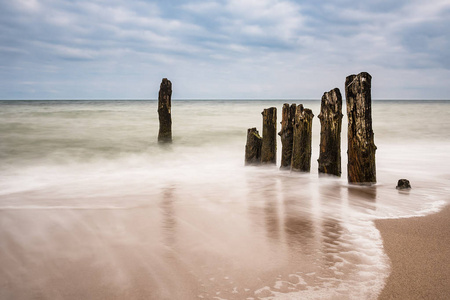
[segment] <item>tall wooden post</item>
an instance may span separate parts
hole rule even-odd
[[[247,143],[245,149],[245,165],[259,165],[261,162],[261,155],[262,139],[259,134],[256,128],[249,128],[247,132]]]
[[[296,107],[295,119],[293,135],[293,146],[292,159],[291,170],[293,171],[310,172],[311,163],[312,125],[313,114],[311,110],[304,108],[302,104]]]
[[[159,95],[158,100],[158,105],[159,125],[160,123],[158,138],[158,142],[167,143],[172,142],[172,129],[171,108],[171,104],[172,86],[171,81],[166,78],[163,78],[160,87]]]
[[[277,138],[277,134],[276,130],[277,126],[276,119],[277,121],[277,111],[275,107],[270,108],[266,109],[262,112],[263,118],[263,135],[262,139],[261,160],[262,163],[272,164],[276,164],[276,154],[277,144],[276,140]]]
[[[336,88],[328,92],[325,92],[321,101],[321,111],[318,117],[321,123],[320,144],[320,153],[318,161],[319,165],[318,169],[319,173],[323,173],[337,176],[341,176],[341,129],[343,113],[342,112],[342,97],[339,89]]]
[[[290,104],[285,103],[282,109],[282,113],[281,130],[278,134],[280,135],[281,139],[282,146],[281,163],[280,169],[290,170],[291,166],[292,157],[293,139],[293,130],[296,107],[296,104],[288,105]]]
[[[355,75],[351,75],[346,78],[345,87],[348,121],[348,183],[362,183],[368,184],[376,182],[376,174],[375,155],[376,147],[374,143],[374,136],[372,128],[371,103],[371,75],[365,72]]]

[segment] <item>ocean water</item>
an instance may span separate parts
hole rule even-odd
[[[346,181],[347,122],[344,105],[342,140],[342,177],[318,177],[319,128],[320,101],[290,101],[314,110],[312,173],[293,173],[273,167],[244,167],[244,152],[247,128],[256,127],[262,133],[262,109],[277,106],[279,123],[283,101],[176,101],[172,103],[173,143],[168,145],[157,144],[158,122],[157,101],[0,101],[0,299],[376,299],[390,273],[389,259],[384,252],[380,235],[372,221],[379,218],[396,218],[430,214],[449,202],[450,183],[450,101],[373,101],[372,112],[376,146],[377,184],[369,187],[351,186]],[[399,178],[408,178],[413,188],[406,192],[395,190]],[[282,144],[278,138],[278,163]]]

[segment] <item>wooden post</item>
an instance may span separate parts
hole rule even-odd
[[[293,146],[292,159],[291,170],[293,171],[310,172],[311,163],[311,159],[312,129],[312,120],[314,115],[310,109],[305,109],[301,103],[296,109],[294,126],[293,137]]]
[[[275,107],[270,108],[266,109],[262,112],[263,118],[263,135],[262,140],[261,159],[261,163],[276,164],[276,155],[277,143],[276,145],[277,133],[276,131],[277,125],[276,121],[277,117],[277,111]]]
[[[368,184],[376,182],[376,174],[375,155],[376,147],[374,143],[374,136],[372,128],[371,103],[371,75],[365,72],[355,75],[351,75],[346,78],[345,87],[348,121],[348,183],[357,183]]]
[[[328,92],[325,92],[321,101],[321,111],[318,117],[321,123],[320,144],[320,153],[318,161],[319,165],[318,172],[337,176],[341,177],[341,129],[343,113],[342,112],[342,97],[339,89],[336,88]]]
[[[259,165],[261,162],[261,155],[262,139],[259,134],[256,128],[249,128],[247,132],[247,143],[245,149],[245,165]]]
[[[281,139],[282,146],[281,163],[280,169],[290,170],[291,166],[292,157],[293,139],[293,130],[296,107],[296,104],[289,105],[287,103],[283,105],[282,113],[281,130],[278,134],[280,135]]]
[[[159,95],[158,100],[158,105],[159,125],[160,123],[158,138],[158,142],[167,143],[172,142],[172,130],[171,107],[172,84],[167,78],[163,78],[160,87]]]

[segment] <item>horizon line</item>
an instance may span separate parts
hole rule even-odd
[[[321,101],[321,99],[303,98],[178,98],[172,99],[172,101]],[[138,98],[118,98],[114,99],[110,98],[95,98],[91,99],[87,98],[76,98],[72,99],[68,98],[69,99],[0,99],[0,101],[157,101],[157,98],[148,99]],[[420,99],[392,98],[380,98],[378,99],[372,99],[372,101],[450,101],[450,99]],[[342,100],[347,100],[343,96]]]

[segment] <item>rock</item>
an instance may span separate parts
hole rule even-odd
[[[402,190],[407,189],[411,189],[411,186],[409,180],[405,179],[399,179],[397,184],[396,189]]]

